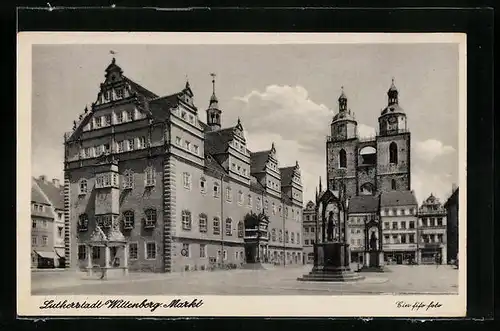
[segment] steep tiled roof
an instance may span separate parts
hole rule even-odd
[[[449,205],[457,202],[458,198],[458,188],[459,190],[458,186],[453,192],[449,198],[447,200],[443,206],[446,208],[448,208]]]
[[[36,184],[36,180],[35,183],[32,183],[31,192],[31,202],[37,203],[50,205],[50,202],[48,201],[40,190],[40,189]]]
[[[52,182],[46,181],[39,179],[34,179],[37,184],[49,200],[49,203],[55,208],[60,209],[64,209],[64,196],[63,187],[56,187]]]
[[[205,132],[205,152],[214,155],[226,152],[229,146],[229,142],[233,139],[234,136],[233,127],[227,128],[215,131]]]
[[[292,166],[288,167],[284,167],[279,169],[281,174],[281,180],[282,186],[287,186],[291,185],[295,168],[295,166]]]
[[[171,94],[173,95],[166,96],[149,101],[149,109],[153,116],[153,118],[159,121],[163,121],[167,119],[169,114],[169,110],[174,107],[178,104],[178,94]]]
[[[207,171],[211,173],[217,177],[222,176],[220,175],[225,174],[227,173],[225,169],[221,166],[217,160],[210,156],[207,156],[205,164],[206,164],[207,170]]]
[[[251,162],[251,173],[256,173],[263,172],[269,156],[270,150],[266,150],[268,151],[261,151],[253,153],[250,154]]]
[[[254,176],[251,176],[250,179],[250,189],[254,192],[262,193],[265,192],[265,189],[258,181]]]
[[[156,94],[145,88],[131,79],[125,76],[123,76],[123,78],[126,82],[130,84],[131,88],[139,94],[144,95],[147,99],[151,99],[158,98],[158,96]]]
[[[348,212],[351,213],[374,213],[378,211],[379,201],[379,196],[366,195],[364,196],[356,196],[352,197],[349,201]]]
[[[391,192],[381,193],[380,204],[381,207],[388,206],[401,206],[416,205],[418,204],[415,196],[412,191],[389,191]]]

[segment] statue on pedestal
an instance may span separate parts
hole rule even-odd
[[[333,211],[330,211],[329,214],[327,226],[327,241],[333,241],[333,232],[334,226],[333,215]]]
[[[377,250],[377,240],[374,230],[371,234],[370,241],[370,250]]]

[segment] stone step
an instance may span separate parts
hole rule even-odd
[[[363,280],[365,277],[357,273],[348,271],[346,272],[312,272],[303,276],[298,278],[297,280],[302,281],[333,281],[331,282],[338,281],[350,281]]]

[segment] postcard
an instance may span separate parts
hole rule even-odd
[[[195,316],[458,317],[466,314],[466,34],[270,33],[116,33],[24,32],[18,34],[17,275],[18,316]]]

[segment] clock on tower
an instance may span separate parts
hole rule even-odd
[[[397,120],[396,116],[390,116],[388,119],[387,129],[390,131],[398,129],[397,128]]]

